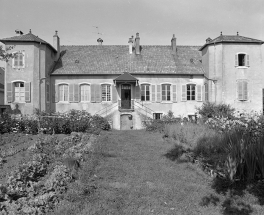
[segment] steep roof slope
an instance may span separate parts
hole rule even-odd
[[[91,46],[61,46],[61,57],[57,63],[52,73],[53,75],[66,74],[120,74],[124,72],[135,73],[151,73],[162,74],[166,73],[181,74],[203,74],[203,71],[201,61],[201,53],[198,51],[201,46],[177,46],[177,50],[176,54],[172,54],[171,46],[142,46],[141,55],[136,55],[133,51],[133,54],[129,54],[129,50],[128,46],[122,45],[96,45]]]

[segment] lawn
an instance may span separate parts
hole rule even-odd
[[[55,214],[134,214],[208,214],[240,214],[244,215],[249,214],[263,214],[264,208],[263,193],[263,184],[254,187],[232,186],[224,181],[210,177],[202,171],[200,167],[187,161],[184,157],[176,160],[170,156],[171,151],[174,147],[174,143],[163,139],[161,134],[142,131],[113,131],[100,133],[99,141],[103,145],[101,153],[101,158],[97,164],[89,183],[94,183],[96,187],[96,191],[92,193],[88,198],[77,201],[72,201],[67,207],[55,212]]]

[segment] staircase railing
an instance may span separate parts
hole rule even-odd
[[[153,116],[153,113],[155,113],[155,111],[149,108],[142,103],[139,102],[135,100],[134,102],[134,106],[135,106],[141,109],[145,112],[145,117],[150,118],[154,117]],[[147,115],[150,114],[151,116],[151,117]]]
[[[118,106],[118,103],[115,103],[111,104],[105,107],[94,114],[94,115],[98,115],[103,116],[105,113],[105,116],[107,116],[109,112],[109,111]]]
[[[134,100],[118,100],[118,109],[121,110],[134,110]]]

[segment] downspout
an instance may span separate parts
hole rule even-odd
[[[41,112],[41,72],[40,68],[41,64],[40,59],[40,53],[41,43],[40,41],[39,48],[39,112]]]

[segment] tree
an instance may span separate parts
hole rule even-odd
[[[0,45],[0,60],[3,61],[7,62],[10,58],[14,58],[15,56],[15,54],[9,53],[7,52],[15,47],[12,46],[7,47],[9,48],[3,49],[3,46]]]

